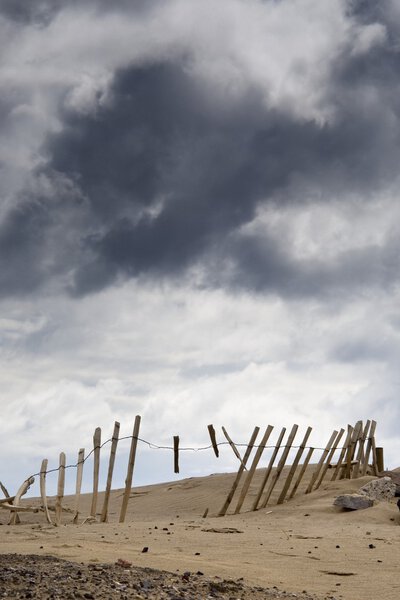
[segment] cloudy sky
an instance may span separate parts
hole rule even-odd
[[[312,443],[322,445],[333,429],[368,417],[378,420],[378,445],[383,445],[389,468],[399,466],[400,244],[399,162],[400,158],[400,9],[397,0],[175,0],[0,0],[0,382],[2,458],[0,478],[12,488],[38,467],[45,456],[54,467],[60,449],[74,462],[79,446],[90,447],[94,427],[101,426],[105,437],[110,437],[115,418],[121,422],[122,435],[130,435],[135,414],[142,414],[142,438],[166,445],[178,433],[184,446],[208,445],[207,424],[225,425],[235,440],[246,442],[255,424],[280,426],[313,425]],[[138,482],[173,478],[171,455],[139,447]],[[194,475],[235,467],[228,447],[218,460],[210,453],[185,453],[183,474]]]

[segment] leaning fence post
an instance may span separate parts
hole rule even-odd
[[[222,430],[224,434],[224,435],[232,449],[235,455],[242,464],[243,464],[243,462],[240,454],[236,446],[230,437],[225,428],[225,427],[222,426]],[[247,469],[245,465],[243,465],[244,468],[247,472]]]
[[[367,445],[364,457],[364,461],[363,465],[362,474],[363,476],[366,475],[368,467],[370,452],[371,454],[372,442],[372,438],[374,437],[377,424],[375,420],[371,420],[371,424],[368,439]]]
[[[53,524],[49,513],[47,500],[46,489],[46,476],[48,463],[48,459],[43,459],[41,466],[40,473],[40,491],[43,508],[45,513],[46,519],[49,524]]]
[[[248,460],[259,432],[259,427],[256,426],[251,437],[245,453],[242,460],[240,465],[235,479],[230,490],[223,506],[219,512],[217,516],[224,516],[232,500],[236,490],[239,484],[243,471]]]
[[[255,455],[250,469],[247,474],[234,514],[238,514],[239,513],[244,501],[249,488],[257,466],[274,426],[268,425],[259,447],[258,448]]]
[[[20,500],[22,496],[26,494],[30,487],[34,482],[35,480],[33,476],[31,476],[22,483],[15,496],[12,502],[15,507],[19,506]],[[17,520],[16,515],[19,513],[13,511],[10,518],[9,525],[19,523],[19,520]]]
[[[209,424],[208,427],[210,438],[214,452],[217,458],[218,456],[219,458],[219,452],[217,443],[216,439],[216,435],[215,430],[212,424]]]
[[[111,445],[109,463],[107,479],[106,487],[100,521],[105,522],[107,521],[108,509],[108,505],[111,491],[113,471],[114,467],[117,447],[119,437],[120,423],[116,421],[114,424],[114,429],[112,437],[112,441]]]
[[[127,475],[125,483],[125,488],[120,514],[119,521],[120,523],[124,522],[125,518],[132,485],[133,473],[135,461],[136,451],[140,425],[141,418],[138,414],[135,418],[135,421],[133,430],[132,439],[129,458],[128,464]]]
[[[13,502],[15,497],[12,499],[7,489],[0,480],[0,487],[5,497],[8,501],[12,503]],[[19,524],[20,522],[20,518],[17,512],[16,513],[12,513],[16,515],[15,520],[15,524]]]
[[[93,478],[93,488],[92,501],[91,506],[90,515],[94,517],[96,516],[97,501],[98,495],[99,478],[100,458],[101,436],[101,427],[96,427],[93,438],[94,457]]]
[[[293,498],[305,473],[307,467],[309,463],[314,450],[314,448],[310,447],[303,464],[301,470],[293,487],[289,495],[289,499]]]
[[[277,502],[277,504],[282,504],[284,501],[292,480],[294,476],[307,442],[313,428],[308,427],[305,435],[297,452],[294,460],[289,472],[282,490]]]
[[[277,442],[274,449],[267,468],[265,473],[260,487],[252,506],[252,511],[256,511],[262,495],[266,485],[275,461],[277,455],[281,446],[282,441],[287,429],[283,427],[280,434]]]
[[[353,474],[353,478],[358,478],[360,471],[361,466],[364,460],[364,446],[368,433],[371,423],[368,419],[364,428],[359,435],[359,445],[357,454],[356,458],[357,462],[354,468]]]
[[[352,465],[353,458],[355,453],[356,445],[359,438],[360,432],[362,429],[362,421],[357,421],[357,422],[353,430],[352,438],[346,456],[346,462],[347,466],[345,472],[345,478],[351,479]]]
[[[64,452],[61,452],[59,459],[59,470],[57,491],[57,495],[55,505],[55,525],[57,526],[61,524],[62,506],[62,502],[64,495],[65,477],[65,473],[66,457]]]
[[[338,433],[336,429],[332,434],[328,442],[327,446],[326,446],[318,463],[315,471],[307,488],[305,492],[307,494],[311,492],[321,470],[325,460]]]
[[[296,423],[292,428],[292,429],[289,435],[288,440],[283,452],[280,460],[271,480],[269,487],[262,502],[261,507],[264,508],[267,506],[269,500],[272,493],[285,465],[285,463],[298,429],[298,425]]]
[[[347,433],[345,441],[340,453],[339,458],[336,465],[332,476],[331,481],[335,481],[339,474],[341,470],[346,466],[343,462],[347,451],[351,442],[352,435],[353,431],[353,427],[349,424],[347,427]]]
[[[327,458],[322,468],[318,481],[317,481],[314,489],[316,490],[320,487],[332,460],[332,459],[340,441],[344,433],[344,429],[341,428],[336,438]]]

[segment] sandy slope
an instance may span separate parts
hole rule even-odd
[[[215,516],[229,491],[234,474],[215,475],[134,489],[129,505],[126,523],[121,526],[118,521],[122,490],[112,491],[109,523],[71,525],[71,514],[63,514],[64,524],[58,528],[47,525],[42,514],[22,514],[22,525],[7,526],[8,513],[1,510],[0,553],[26,553],[49,554],[76,561],[95,562],[114,562],[120,557],[137,565],[182,572],[202,570],[206,575],[236,578],[243,577],[246,583],[268,587],[275,586],[294,593],[306,590],[324,597],[331,596],[348,600],[398,599],[400,595],[400,577],[398,568],[400,553],[399,513],[395,501],[379,504],[369,509],[355,512],[342,512],[332,506],[333,498],[340,493],[355,491],[372,478],[366,477],[353,481],[327,482],[317,491],[305,496],[301,488],[293,500],[280,506],[275,505],[276,493],[265,510],[246,513],[256,492],[263,470],[254,479],[241,514],[219,518]],[[81,506],[82,521],[89,512],[91,496],[83,496]],[[65,498],[65,506],[72,506],[72,498]],[[208,506],[210,514],[203,520],[202,515]],[[98,506],[101,511],[102,497],[100,493]],[[224,532],[224,528],[231,528],[233,532]],[[148,552],[141,551],[148,546]],[[232,512],[236,501],[234,497]]]

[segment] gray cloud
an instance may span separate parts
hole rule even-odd
[[[372,244],[339,253],[329,261],[322,255],[300,260],[289,240],[266,231],[243,231],[268,205],[279,211],[284,205],[309,206],[308,194],[325,204],[341,196],[346,203],[353,195],[370,202],[396,180],[399,161],[398,54],[391,41],[390,3],[382,4],[378,16],[371,3],[352,3],[351,17],[365,27],[354,47],[343,47],[332,63],[325,97],[334,117],[322,123],[308,117],[301,118],[286,107],[266,106],[262,86],[253,82],[234,101],[227,91],[224,107],[215,89],[205,84],[193,68],[191,53],[129,65],[115,71],[107,93],[108,100],[91,111],[81,112],[60,105],[60,130],[47,135],[40,153],[47,159],[35,171],[37,177],[62,177],[71,182],[78,199],[73,203],[26,191],[0,226],[3,269],[2,294],[16,294],[35,289],[59,276],[66,278],[68,289],[77,296],[105,288],[117,279],[141,276],[152,278],[178,277],[195,267],[203,270],[203,283],[272,291],[291,296],[320,295],[330,290],[351,290],[367,284],[385,285],[400,275],[392,257],[398,246],[395,234],[379,247]],[[21,20],[28,20],[25,4],[3,5],[4,12]],[[30,15],[48,14],[48,3],[34,3]],[[105,10],[101,2],[95,4],[99,11]],[[143,8],[142,3],[135,3],[135,9]],[[382,23],[388,35],[383,37]]]

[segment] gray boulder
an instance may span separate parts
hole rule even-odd
[[[396,485],[390,477],[382,477],[382,478],[374,480],[366,484],[359,489],[358,493],[366,496],[374,500],[381,501],[389,501],[395,496],[396,492]]]
[[[374,502],[371,498],[368,497],[364,494],[345,494],[337,497],[334,502],[334,506],[346,509],[352,510],[356,510],[365,509],[373,506]]]

